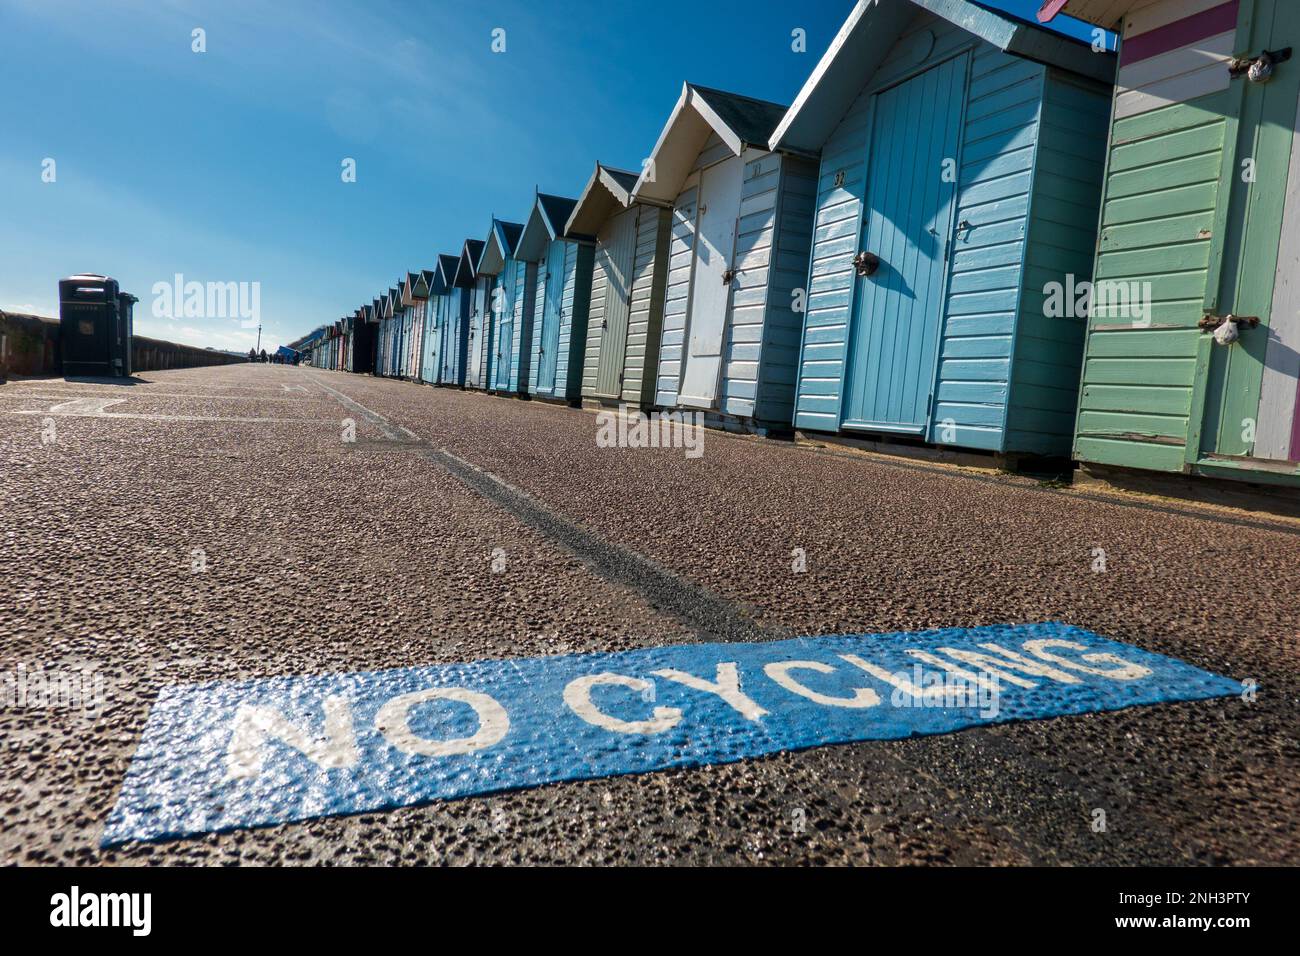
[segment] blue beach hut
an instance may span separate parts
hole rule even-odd
[[[434,290],[441,290],[438,303],[439,345],[437,384],[463,387],[467,347],[467,324],[462,317],[463,290],[454,284],[460,259],[457,255],[440,254],[434,272]]]
[[[488,279],[487,305],[489,310],[490,338],[487,389],[501,393],[516,394],[526,392],[532,335],[532,303],[537,264],[515,259],[515,251],[524,225],[494,218],[477,267],[477,274]]]
[[[1004,454],[1069,455],[1086,318],[1049,316],[1044,304],[1053,289],[1092,278],[1115,59],[1110,53],[965,0],[860,0],[770,140],[769,148],[820,157],[815,223],[795,399],[794,425],[802,429],[914,440]]]
[[[528,393],[539,398],[578,403],[581,398],[582,369],[587,337],[595,238],[566,232],[566,225],[577,205],[577,200],[538,193],[516,249],[515,259],[534,264],[536,269],[533,316],[533,341],[527,379]]]
[[[482,240],[467,239],[463,246],[456,270],[454,284],[460,292],[460,320],[465,326],[466,349],[464,365],[460,377],[462,385],[467,388],[483,389],[487,387],[487,377],[489,372],[490,316],[488,297],[490,290],[490,280],[487,276],[479,277],[476,266],[481,257],[484,244]]]

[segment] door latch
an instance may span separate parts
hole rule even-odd
[[[737,269],[731,268],[724,271],[722,275],[722,281],[724,285],[730,284],[736,276]]]
[[[1236,79],[1245,74],[1250,82],[1267,83],[1273,76],[1275,65],[1290,60],[1293,48],[1288,47],[1275,51],[1264,51],[1255,57],[1246,56],[1233,58],[1228,61],[1229,76]]]
[[[970,221],[964,219],[959,222],[955,231],[955,238],[964,241],[968,236],[973,227]]]
[[[868,277],[874,275],[879,269],[881,262],[880,258],[873,253],[864,250],[858,252],[855,256],[853,262],[856,272],[859,277]]]
[[[1260,320],[1258,316],[1239,316],[1232,314],[1221,316],[1208,312],[1198,323],[1199,329],[1204,333],[1213,332],[1225,323],[1232,322],[1240,327],[1253,328],[1258,327]]]

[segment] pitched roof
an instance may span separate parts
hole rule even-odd
[[[481,257],[484,244],[482,240],[468,239],[464,243],[454,277],[453,284],[459,287],[468,287],[472,286],[476,277],[477,263]]]
[[[743,143],[764,148],[789,106],[692,84],[688,84],[713,111],[721,122],[737,135]]]
[[[507,260],[512,259],[520,237],[524,228],[522,224],[493,219],[488,236],[476,267],[476,274],[497,275],[504,270]]]
[[[766,151],[768,142],[787,109],[782,105],[685,82],[680,96],[632,192],[634,198],[663,203],[673,202],[707,142],[715,135],[738,157],[750,145]]]
[[[613,213],[630,205],[633,201],[631,191],[637,180],[637,174],[597,162],[594,170],[564,228],[565,235],[595,236],[602,225]]]
[[[518,260],[533,262],[541,260],[549,241],[565,238],[572,238],[576,240],[591,240],[590,236],[567,236],[565,231],[567,222],[577,205],[578,200],[538,193],[516,248],[515,256]]]
[[[455,276],[459,261],[459,256],[439,253],[437,264],[435,268],[435,278],[430,290],[439,295],[447,294],[454,285]]]

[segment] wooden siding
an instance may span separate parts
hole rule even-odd
[[[540,375],[544,357],[542,353],[545,344],[543,340],[544,318],[546,301],[551,292],[550,286],[556,281],[563,282],[563,276],[551,277],[547,266],[554,243],[547,240],[539,257],[539,265],[536,276],[532,314],[532,327],[534,331],[530,353],[529,372],[526,391],[530,394],[549,394],[542,391],[540,385]]]
[[[669,245],[659,368],[657,372],[655,403],[669,408],[676,404],[683,356],[685,330],[689,308],[691,279],[693,270],[698,190],[698,175],[693,175],[679,194],[670,213]]]
[[[1066,457],[1070,454],[1079,394],[1079,383],[1087,321],[1083,314],[1047,315],[1044,293],[1049,282],[1065,288],[1092,280],[1109,126],[1111,91],[1099,84],[1050,69],[1045,79],[1039,131],[1038,153],[1024,258],[1020,310],[1012,356],[1012,370],[1004,446],[1005,450]]]
[[[640,406],[651,406],[654,402],[654,383],[660,346],[667,270],[667,256],[671,217],[670,210],[643,205],[637,224],[635,248],[629,298],[629,317],[621,395],[623,401]]]
[[[1150,283],[1151,303],[1147,324],[1139,323],[1116,303],[1095,302],[1089,320],[1074,448],[1076,457],[1093,462],[1169,471],[1183,471],[1201,336],[1197,328],[1206,295],[1231,89],[1184,103],[1174,103],[1116,119],[1112,126],[1096,268],[1096,282]]]
[[[806,301],[806,287],[818,182],[818,165],[816,161],[788,156],[782,158],[779,188],[771,218],[774,228],[754,233],[753,249],[746,248],[746,258],[752,258],[751,268],[757,271],[761,248],[766,250],[765,281],[767,287],[754,415],[760,421],[789,427],[793,419],[795,385],[804,311],[795,307]]]
[[[509,259],[503,278],[508,274],[512,275],[513,288],[511,293],[513,314],[511,365],[509,377],[509,387],[511,391],[526,392],[530,374],[533,344],[534,312],[537,272],[538,264]]]
[[[582,395],[596,397],[617,397],[621,388],[619,381],[623,362],[621,357],[614,363],[613,356],[606,362],[606,375],[602,381],[601,357],[603,348],[611,337],[605,333],[611,328],[622,333],[615,348],[622,352],[626,339],[626,323],[630,314],[630,277],[634,260],[638,220],[643,206],[635,205],[611,216],[600,230],[594,260],[587,343],[584,358]]]
[[[529,392],[559,399],[573,400],[580,396],[582,363],[587,331],[587,321],[590,301],[593,249],[589,244],[557,239],[547,243],[539,262],[534,292],[532,360],[529,375]],[[556,347],[554,388],[548,393],[539,390],[539,369],[543,358],[541,337],[546,299],[553,294],[548,285],[559,283],[560,313]],[[547,278],[546,264],[551,261],[552,251],[558,244],[563,257],[560,272]]]
[[[1292,128],[1292,148],[1288,173],[1280,247],[1275,275],[1265,366],[1262,377],[1259,422],[1254,455],[1279,460],[1300,460],[1300,110]]]
[[[795,368],[802,317],[793,310],[793,292],[806,282],[816,183],[816,163],[751,149],[746,151],[732,265],[736,272],[725,322],[718,410],[726,414],[788,425],[792,417]],[[699,176],[692,175],[675,201],[671,214],[663,331],[654,403],[671,408],[677,403],[692,285]],[[711,140],[696,164],[697,170],[732,153],[718,152]]]
[[[1158,0],[1127,20],[1125,25],[1114,107],[1114,119],[1122,119],[1165,106],[1190,100],[1228,88],[1230,81],[1224,62],[1233,54],[1238,10],[1238,0],[1199,5],[1204,9],[1189,8],[1187,0]]]

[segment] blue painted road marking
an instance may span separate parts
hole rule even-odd
[[[614,653],[490,661],[389,671],[210,683],[166,688],[153,708],[102,840],[104,844],[164,838],[382,809],[567,781],[711,764],[829,744],[945,733],[980,724],[1044,718],[1239,694],[1241,683],[1068,625],[1046,623],[907,633],[813,637],[766,643],[687,645]]]

